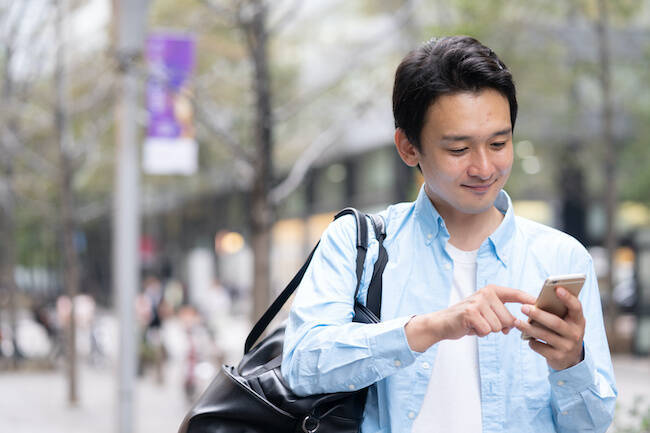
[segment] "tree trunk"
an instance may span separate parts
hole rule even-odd
[[[78,401],[78,377],[76,343],[76,325],[74,299],[78,291],[79,273],[79,262],[74,242],[75,226],[73,218],[72,175],[68,158],[62,150],[61,155],[61,178],[60,182],[61,194],[61,214],[63,230],[64,272],[64,281],[66,289],[66,293],[70,300],[71,309],[66,336],[66,350],[68,381],[68,400],[71,405],[76,405]]]
[[[2,251],[0,259],[0,283],[7,293],[9,326],[11,330],[11,340],[13,351],[11,366],[17,369],[20,353],[17,343],[17,299],[17,288],[14,279],[16,260],[15,211],[15,199],[13,165],[13,157],[10,151],[9,139],[6,135],[11,131],[15,132],[17,128],[13,118],[6,118],[3,130],[3,147],[0,157],[2,171],[0,181],[4,181],[4,185],[0,185],[0,233],[2,237]],[[8,42],[4,50],[4,59],[3,68],[4,76],[2,92],[3,103],[10,107],[12,101],[14,84],[11,72],[11,67],[13,55],[13,50]]]
[[[254,321],[258,319],[268,306],[270,299],[270,264],[271,242],[271,228],[273,221],[273,207],[269,197],[269,191],[273,177],[272,150],[273,143],[270,80],[267,52],[268,46],[266,23],[267,12],[265,3],[257,0],[251,3],[256,8],[251,21],[244,25],[249,51],[254,67],[254,75],[253,86],[256,102],[255,137],[255,172],[251,197],[252,244],[254,259],[253,301],[252,317]]]
[[[65,0],[57,0],[57,22],[56,27],[58,46],[56,58],[55,79],[56,96],[55,113],[55,127],[59,144],[60,162],[60,177],[59,182],[61,198],[61,217],[64,257],[64,281],[67,295],[70,300],[70,315],[66,332],[66,350],[68,381],[68,400],[71,405],[76,405],[78,401],[76,341],[76,325],[74,299],[78,291],[79,271],[79,265],[74,243],[75,226],[73,216],[72,166],[69,156],[70,143],[68,129],[66,98],[65,59],[63,29],[65,13]]]
[[[562,230],[574,237],[583,244],[588,244],[587,223],[587,216],[588,196],[585,185],[584,171],[581,164],[583,144],[579,134],[571,134],[565,141],[561,143],[557,158],[558,172],[556,187],[560,193]],[[576,62],[577,54],[570,49],[567,53],[566,61],[570,76],[574,77],[570,84],[567,97],[568,103],[567,121],[572,124],[579,118],[582,107],[578,85]],[[569,12],[567,18],[567,28],[577,28],[577,5],[572,3],[569,7]]]
[[[11,359],[11,368],[17,368],[21,355],[17,343],[17,289],[14,276],[16,260],[15,215],[15,201],[13,183],[13,165],[12,158],[6,151],[2,163],[2,173],[4,184],[0,205],[1,213],[0,211],[2,242],[2,276],[0,279],[0,283],[7,293],[9,326],[11,330],[11,340],[13,351]]]
[[[605,190],[604,200],[606,211],[606,226],[605,243],[607,251],[608,272],[606,278],[606,284],[608,293],[605,314],[605,323],[607,329],[613,337],[613,325],[618,312],[612,296],[614,284],[614,256],[617,246],[617,238],[615,222],[617,203],[616,162],[616,145],[613,135],[613,119],[611,85],[611,68],[610,51],[608,37],[608,12],[605,0],[598,0],[599,19],[596,26],[599,52],[600,82],[602,97],[602,137],[605,150],[604,154]]]

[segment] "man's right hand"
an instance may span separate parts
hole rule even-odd
[[[458,303],[443,310],[413,317],[405,326],[405,331],[410,348],[417,352],[423,352],[433,345],[442,340],[449,339],[458,339],[466,335],[477,335],[481,337],[485,336],[492,332],[502,332],[506,335],[514,326],[515,318],[507,309],[504,304],[508,302],[514,302],[524,304],[534,304],[536,300],[534,296],[519,290],[493,285],[489,285],[482,288],[467,298]]]

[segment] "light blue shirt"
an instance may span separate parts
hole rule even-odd
[[[362,433],[408,433],[420,410],[437,353],[437,344],[422,353],[411,351],[403,328],[410,317],[447,308],[453,276],[453,263],[444,248],[449,238],[445,224],[422,188],[416,202],[393,205],[383,212],[387,227],[385,245],[389,258],[383,277],[381,324],[352,323],[355,285],[355,223],[352,216],[345,216],[332,223],[324,233],[320,244],[297,292],[286,328],[282,373],[292,389],[299,395],[355,390],[370,386],[362,426]],[[483,432],[605,432],[612,420],[617,392],[603,322],[599,292],[591,258],[583,246],[573,238],[559,231],[514,215],[510,198],[502,190],[494,204],[505,216],[497,230],[485,240],[478,250],[476,288],[492,284],[520,289],[537,296],[545,279],[552,274],[583,273],[588,277],[579,296],[586,320],[583,362],[562,371],[551,370],[544,358],[530,349],[515,328],[507,335],[497,332],[478,339],[482,420]],[[358,298],[364,301],[378,252],[378,243],[369,227],[369,247]],[[515,317],[526,320],[517,303],[505,305]]]

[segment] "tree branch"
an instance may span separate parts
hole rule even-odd
[[[70,117],[87,111],[96,106],[99,102],[104,101],[111,102],[115,93],[115,82],[112,78],[107,80],[101,79],[98,80],[100,84],[94,87],[90,93],[84,94],[83,98],[79,98],[73,101],[72,108],[70,111]]]
[[[353,118],[357,118],[366,112],[372,104],[370,98],[356,104],[353,108],[339,117],[339,121],[335,122],[328,128],[317,136],[303,153],[299,157],[292,167],[287,177],[269,192],[271,202],[276,205],[290,195],[302,182],[308,172],[327,149],[330,149],[333,144],[339,143],[341,137],[349,126],[348,119]]]
[[[4,139],[5,147],[5,151],[15,157],[17,157],[24,161],[27,166],[28,166],[37,173],[45,174],[47,176],[55,176],[59,169],[53,164],[35,152],[31,150],[28,146],[24,146],[22,142],[15,131],[5,125],[2,125],[2,135]]]
[[[1,36],[6,46],[14,48],[14,44],[16,39],[16,35],[19,31],[21,25],[29,3],[28,1],[23,1],[21,2],[12,2],[5,12],[4,17],[5,19],[2,26],[6,30]],[[18,9],[17,16],[10,24],[9,19],[12,14],[11,6],[17,5],[22,8]]]
[[[279,17],[275,23],[269,25],[267,32],[269,36],[273,36],[278,34],[290,21],[294,19],[297,14],[304,3],[304,0],[294,0],[287,10],[283,15]]]
[[[341,69],[341,73],[324,85],[316,89],[310,90],[279,107],[274,110],[274,120],[278,122],[284,122],[291,118],[336,86],[345,79],[349,77],[351,71],[359,68],[369,60],[374,60],[373,50],[392,40],[384,35],[393,33],[392,28],[399,29],[408,24],[412,17],[412,11],[421,0],[406,1],[394,14],[394,18],[391,22],[390,28],[382,29],[375,34],[371,36],[353,53],[347,57],[348,61]]]
[[[223,19],[230,25],[239,25],[239,7],[237,7],[233,10],[228,8],[214,0],[202,0],[202,3],[210,10],[218,15]]]
[[[88,203],[81,206],[77,206],[74,213],[75,217],[75,221],[79,224],[84,224],[109,213],[111,208],[111,203],[110,199],[105,199],[99,201]]]
[[[252,168],[253,155],[250,155],[232,135],[228,132],[217,118],[209,112],[214,111],[218,111],[218,107],[215,107],[211,100],[208,104],[211,106],[203,108],[205,107],[199,102],[198,98],[194,98],[194,105],[196,109],[197,117],[206,128],[224,142],[234,157],[240,160],[248,165]]]
[[[113,116],[100,116],[96,121],[84,122],[81,137],[77,140],[72,141],[77,144],[73,148],[76,153],[68,155],[70,159],[74,174],[81,168],[84,157],[90,154],[94,154],[97,148],[97,143],[100,137],[102,137],[110,129],[114,122]]]

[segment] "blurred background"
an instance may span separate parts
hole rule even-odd
[[[410,49],[433,36],[471,34],[496,51],[514,73],[520,107],[515,133],[515,164],[507,188],[518,214],[566,231],[587,245],[596,266],[620,396],[612,432],[650,432],[650,85],[650,0],[494,0],[477,2],[466,0],[183,0],[0,0],[0,431],[27,432],[175,432],[192,400],[202,391],[222,363],[237,363],[251,325],[297,270],[336,211],[350,205],[373,213],[394,202],[414,200],[421,182],[418,172],[403,165],[393,147],[392,82],[397,64]]]

